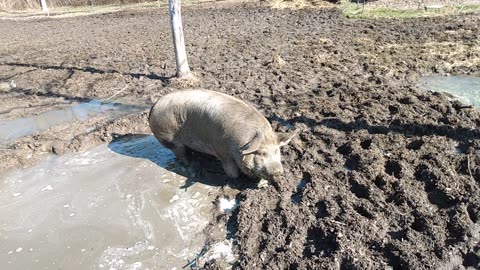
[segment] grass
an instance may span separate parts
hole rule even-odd
[[[404,19],[418,17],[425,17],[440,16],[464,14],[468,13],[479,12],[480,10],[480,5],[478,4],[465,5],[445,6],[440,8],[412,9],[397,9],[373,7],[366,5],[364,10],[362,4],[344,3],[340,7],[344,16],[348,18],[364,18],[368,19],[389,18],[393,18]]]

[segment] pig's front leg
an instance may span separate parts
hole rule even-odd
[[[174,154],[179,162],[184,164],[186,165],[188,164],[188,160],[186,152],[186,148],[185,145],[181,144],[174,144],[174,145],[171,149]]]
[[[221,159],[223,166],[223,168],[228,177],[233,178],[235,179],[239,177],[239,170],[234,160],[230,158],[224,158],[226,159]]]

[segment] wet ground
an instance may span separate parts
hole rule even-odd
[[[470,76],[428,76],[421,79],[420,85],[423,89],[433,91],[439,92],[443,92],[451,94],[454,99],[456,99],[465,105],[469,105],[473,106],[480,107],[480,77]]]
[[[130,105],[115,103],[105,103],[93,100],[93,101],[82,103],[59,110],[48,111],[31,117],[19,118],[12,120],[0,120],[0,141],[11,141],[11,140],[36,133],[57,125],[65,124],[77,120],[86,120],[93,116],[100,115],[105,115],[109,118],[116,118],[131,113],[146,110],[148,106]]]
[[[232,237],[238,260],[234,267],[242,269],[274,268],[285,269],[384,269],[453,269],[477,268],[480,261],[480,110],[456,101],[450,95],[426,91],[419,86],[423,75],[480,75],[479,17],[471,15],[401,20],[346,20],[334,9],[296,10],[272,10],[260,4],[215,3],[189,7],[183,10],[185,32],[190,65],[200,79],[199,86],[230,94],[251,102],[263,112],[277,131],[284,132],[290,127],[300,130],[299,137],[283,149],[285,178],[275,184],[260,189],[243,179],[222,187],[219,193],[236,194],[239,204],[235,211],[215,217],[202,233],[209,244],[217,243],[213,228],[227,221],[228,236]],[[160,96],[174,90],[179,85],[168,81],[175,71],[166,9],[122,12],[78,18],[2,22],[0,50],[0,103],[3,119],[11,120],[67,107],[66,102],[81,103],[88,99],[103,99],[113,96],[121,103],[150,105]],[[83,152],[127,134],[149,134],[147,110],[115,119],[99,116],[55,126],[4,145],[0,159],[3,174],[15,168],[25,168],[25,174],[51,153],[63,156]],[[27,247],[11,240],[3,255],[26,256]],[[20,198],[10,195],[21,183],[1,189],[10,191],[7,205]],[[135,194],[134,189],[157,187],[157,181],[129,189],[125,194]],[[225,182],[220,174],[217,180],[202,183],[213,187],[222,186]],[[34,191],[44,195],[56,190],[40,190],[52,184],[35,185]],[[220,258],[208,268],[225,268],[229,264]],[[116,196],[119,205],[128,202],[115,192],[104,192],[104,196]],[[136,244],[133,240],[127,243],[116,242],[111,246],[123,248]],[[19,223],[8,228],[21,228],[20,236],[30,229]],[[219,164],[212,162],[204,167],[214,171]],[[27,219],[16,212],[7,211],[11,217]],[[119,235],[121,231],[102,232],[98,235]],[[95,249],[100,258],[108,247]],[[139,240],[145,238],[142,230],[137,230]],[[86,217],[86,210],[72,217]],[[128,264],[147,261],[132,259]],[[83,166],[75,163],[68,170]]]
[[[201,252],[206,238],[202,232],[212,218],[214,195],[214,187],[200,184],[184,187],[187,178],[172,171],[187,171],[176,164],[173,154],[160,146],[153,136],[115,141],[108,145],[101,145],[83,153],[49,157],[39,164],[28,169],[14,171],[2,176],[0,199],[1,230],[0,260],[4,269],[172,269],[186,264]]]

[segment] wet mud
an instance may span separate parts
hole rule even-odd
[[[137,136],[98,146],[82,153],[71,153],[58,157],[53,155],[29,169],[15,170],[2,176],[0,199],[2,220],[0,254],[2,269],[173,269],[197,257],[206,242],[203,231],[210,221],[214,212],[215,186],[197,185],[185,188],[187,170],[176,163],[173,153],[162,147],[153,136]]]
[[[216,219],[226,222],[238,259],[234,267],[241,269],[436,269],[478,268],[480,260],[480,113],[478,109],[463,105],[446,94],[430,92],[418,88],[419,78],[424,75],[465,74],[478,75],[480,71],[479,17],[470,15],[402,20],[347,20],[335,9],[296,10],[272,10],[260,4],[215,4],[183,8],[184,26],[190,65],[200,79],[199,86],[233,95],[252,103],[264,113],[278,132],[299,129],[300,135],[283,150],[285,177],[275,184],[260,189],[250,186],[225,188],[234,190],[240,205],[233,211]],[[121,102],[150,105],[159,96],[175,90],[169,79],[175,70],[166,9],[133,11],[58,20],[26,21],[4,21],[0,26],[3,35],[0,47],[0,79],[5,83],[0,93],[3,119],[14,119],[61,107],[61,101],[81,102],[84,98],[107,98],[126,88],[115,97]],[[98,117],[62,125],[17,140],[2,149],[2,169],[35,164],[44,152],[61,154],[83,150],[114,138],[111,134],[148,133],[147,111],[113,120]],[[224,261],[206,264],[212,269],[225,267]]]
[[[71,122],[75,120],[86,120],[96,115],[105,115],[109,118],[113,119],[127,114],[145,110],[148,106],[139,106],[114,103],[105,103],[94,100],[86,103],[81,103],[64,109],[48,111],[31,117],[19,118],[12,120],[0,120],[0,141],[6,142],[42,131],[51,127]]]

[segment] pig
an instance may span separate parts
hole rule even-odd
[[[272,180],[283,174],[283,167],[281,161],[280,147],[287,145],[297,132],[285,133],[278,133],[274,132],[269,122],[257,109],[243,101],[228,95],[219,92],[202,89],[187,89],[173,92],[162,97],[152,106],[149,116],[149,125],[154,135],[163,146],[172,150],[179,161],[188,163],[186,156],[186,148],[211,155],[220,160],[227,176],[231,178],[238,178],[241,170],[247,176]]]

